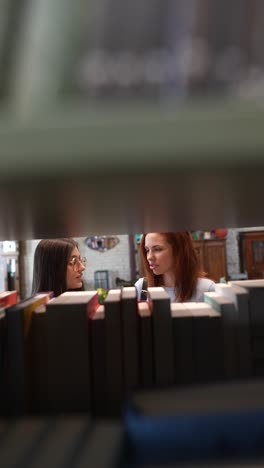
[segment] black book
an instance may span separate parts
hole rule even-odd
[[[104,305],[100,305],[96,310],[95,314],[92,315],[89,320],[90,344],[91,374],[92,372],[92,414],[97,417],[105,417],[107,414],[107,385],[106,362],[106,344],[105,321],[105,314]]]
[[[169,294],[161,287],[150,287],[148,290],[150,306],[152,313],[153,352],[154,358],[154,374],[155,384],[160,385],[168,385],[173,383],[174,377],[173,345],[172,321],[171,314]]]
[[[260,357],[256,356],[253,362],[253,365],[254,377],[263,377],[264,375],[264,361],[263,357],[259,358]],[[258,345],[259,344],[254,345],[257,347]]]
[[[88,328],[89,316],[94,314],[98,304],[98,296],[97,291],[87,291],[83,292],[67,292],[55,298],[48,303],[46,312],[47,316],[46,321],[48,373],[49,387],[49,411],[57,413],[62,411],[66,413],[84,411],[90,411],[91,407],[91,368],[89,352],[89,332]]]
[[[264,279],[256,279],[254,280],[249,280],[233,281],[229,283],[233,286],[237,286],[245,288],[249,294],[249,312],[250,334],[251,343],[252,373],[255,376],[264,376],[264,361],[263,357],[264,353],[264,316],[263,312],[264,304]]]
[[[200,303],[190,303],[186,302],[186,307],[190,312],[192,316],[193,336],[194,375],[196,382],[211,382],[221,380],[224,378],[224,361],[223,356],[224,352],[223,331],[223,324],[221,314],[213,309],[210,305],[202,302]]]
[[[112,416],[115,417],[120,415],[124,387],[123,382],[122,338],[121,337],[121,289],[111,289],[108,293],[104,303],[105,310],[106,356],[107,391],[108,416]]]
[[[264,279],[257,279],[255,280],[249,280],[233,281],[229,284],[246,288],[249,293],[249,318],[251,325],[253,336],[264,337],[264,316],[263,312],[264,304]]]
[[[32,316],[34,309],[40,305],[46,303],[49,299],[48,293],[42,293],[20,302],[6,309],[6,323],[7,327],[6,346],[5,352],[6,354],[6,363],[5,384],[6,404],[5,409],[8,413],[16,415],[20,414],[24,414],[30,409],[32,386],[32,354],[31,350],[32,342],[31,328]]]
[[[224,346],[223,353],[224,361],[225,377],[232,379],[240,377],[239,366],[239,360],[237,340],[237,334],[236,332],[238,320],[238,314],[236,310],[233,302],[227,298],[215,292],[205,292],[204,295],[204,301],[210,305],[211,305],[213,309],[220,313],[222,317],[223,329],[223,338]]]
[[[151,387],[154,383],[154,376],[153,353],[152,321],[151,314],[148,302],[138,302],[138,322],[139,344],[139,372],[140,386],[145,387]]]
[[[171,303],[172,328],[173,332],[173,342],[174,364],[174,382],[177,384],[189,384],[193,382],[194,378],[194,365],[193,342],[193,325],[191,312],[187,309],[185,303]]]
[[[3,393],[4,372],[5,359],[5,349],[6,329],[6,316],[4,310],[5,309],[0,308],[0,402],[1,400],[0,407],[0,414],[2,413],[3,401],[4,394]]]
[[[50,385],[52,384],[49,378],[48,344],[47,323],[46,305],[41,305],[34,310],[32,316],[31,334],[32,338],[32,385],[31,406],[33,414],[44,415],[51,405],[49,403],[50,399]]]
[[[215,291],[220,294],[221,294],[233,302],[238,315],[237,316],[236,336],[238,348],[239,364],[239,373],[241,377],[246,378],[252,376],[252,372],[251,327],[249,309],[249,292],[245,288],[229,283],[228,284],[220,283],[215,285]]]
[[[192,315],[193,339],[193,346],[194,368],[194,382],[205,382],[210,380],[211,361],[212,357],[210,353],[209,336],[209,323],[210,319],[209,316],[209,312],[207,306],[210,308],[209,304],[198,303],[198,308],[195,308],[196,304],[189,304],[189,309],[187,303],[186,306]]]
[[[137,302],[137,293],[135,287],[123,287],[121,294],[121,316],[122,336],[123,358],[123,368],[125,389],[129,391],[129,390],[138,386],[139,382],[139,355],[138,332]]]
[[[0,376],[2,376],[3,363],[4,351],[5,332],[6,318],[5,310],[2,308],[0,308],[0,369],[1,371]]]

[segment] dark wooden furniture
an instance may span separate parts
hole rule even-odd
[[[207,277],[215,281],[216,282],[220,282],[220,279],[224,277],[227,281],[227,271],[226,248],[226,243],[225,239],[211,239],[209,240],[197,240],[193,241],[195,246],[196,251],[200,259],[201,270],[205,271]]]
[[[239,242],[240,258],[241,272],[247,272],[248,276],[248,279],[253,279],[264,278],[264,231],[253,231],[249,232],[239,232]]]

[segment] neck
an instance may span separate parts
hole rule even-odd
[[[163,274],[163,282],[162,280],[163,286],[168,287],[175,287],[175,277],[174,273],[170,272],[166,272],[168,273]]]

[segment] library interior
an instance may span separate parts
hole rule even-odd
[[[124,468],[151,467],[264,467],[264,213],[262,205],[264,170],[264,2],[257,0],[189,0],[156,0],[149,2],[122,0],[0,0],[0,464],[6,467],[113,467]],[[135,282],[146,274],[140,254],[141,234],[189,231],[201,272],[215,283],[215,291],[204,292],[203,302],[172,302],[163,286],[147,287],[147,300],[138,301]],[[73,238],[78,244],[81,259],[88,259],[83,272],[83,291],[67,291],[54,298],[51,290],[32,295],[34,252],[41,239]]]

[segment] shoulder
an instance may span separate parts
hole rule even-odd
[[[204,300],[203,295],[206,291],[207,292],[215,291],[215,285],[214,281],[211,280],[206,278],[198,278],[196,287],[195,291],[193,295],[189,301],[198,302],[203,302]]]
[[[215,282],[207,278],[199,278],[197,282],[197,289],[198,289],[204,292],[208,292],[215,291]]]

